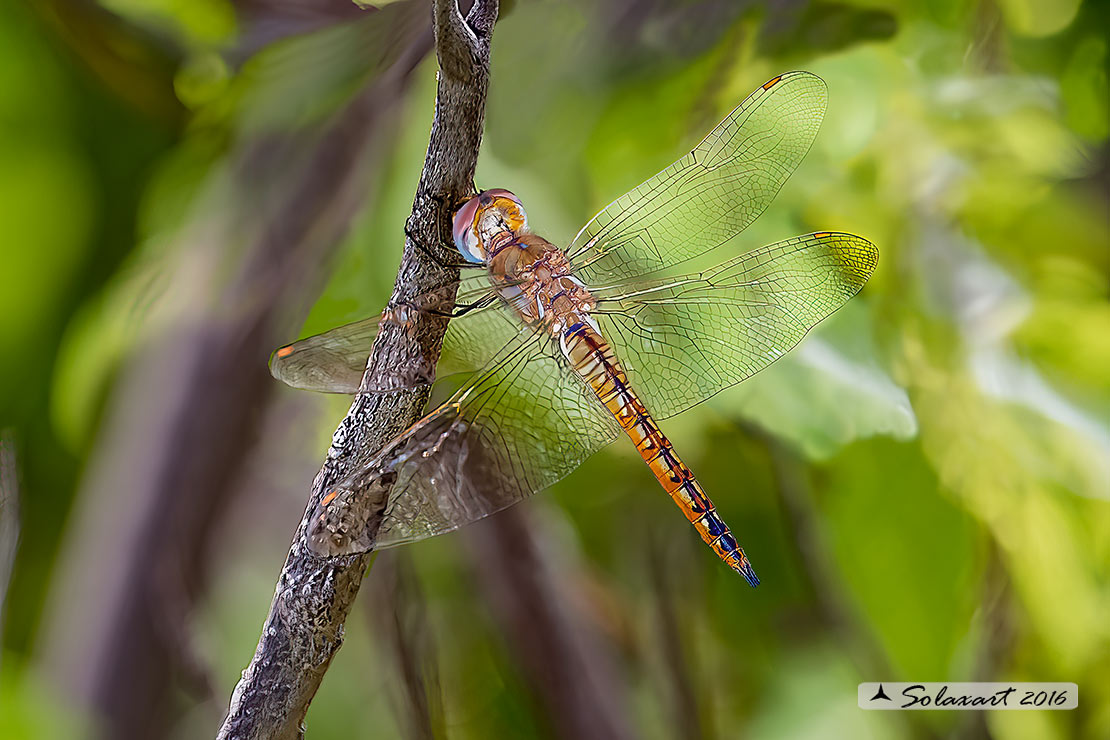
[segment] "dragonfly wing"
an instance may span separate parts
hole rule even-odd
[[[488,364],[446,402],[439,406],[325,496],[314,515],[308,541],[320,554],[343,554],[390,547],[444,533],[499,511],[558,481],[599,448],[615,439],[621,429],[582,382],[568,370],[550,338],[536,333],[501,311],[486,311],[481,323],[500,322],[504,345]]]
[[[294,388],[318,392],[352,394],[358,393],[370,353],[383,317],[379,316],[357,321],[298,341],[275,350],[270,359],[270,370],[273,377]],[[460,372],[474,372],[498,345],[491,345],[483,335],[483,325],[468,320],[486,309],[477,308],[449,322],[438,368],[419,368],[390,380],[392,390],[426,384],[437,374],[441,377]],[[487,279],[483,274],[479,281],[466,280],[460,286],[455,302],[444,302],[444,296],[452,286],[429,291],[390,313],[386,318],[392,321],[411,321],[412,311],[427,310],[449,311],[457,304],[473,303],[492,293]]]
[[[607,206],[584,227],[566,250],[579,276],[590,286],[622,282],[685,261],[719,246],[743,230],[763,212],[808,152],[823,118],[828,93],[822,79],[806,72],[791,72],[765,83],[728,115],[692,152]]]
[[[600,291],[596,317],[644,402],[660,419],[674,415],[761,370],[800,342],[807,332],[858,292],[875,269],[878,255],[874,244],[851,234],[823,232],[791,238],[744,254],[703,273],[666,279],[653,284]]]
[[[270,370],[273,377],[294,388],[321,392],[353,394],[357,393],[370,351],[379,329],[380,317],[370,317],[298,341],[277,349],[270,358]]]

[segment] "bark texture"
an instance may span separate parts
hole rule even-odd
[[[357,462],[387,442],[420,417],[427,400],[427,389],[357,396],[335,433],[328,455],[314,481],[308,508],[293,539],[256,652],[235,690],[218,738],[295,738],[303,736],[303,721],[310,703],[342,641],[345,622],[359,588],[369,558],[365,555],[323,559],[311,554],[304,543],[309,511],[325,490],[348,474]],[[481,136],[489,74],[489,42],[498,9],[497,0],[477,0],[464,19],[455,0],[434,0],[434,21],[439,72],[435,115],[426,158],[406,232],[406,242],[390,306],[457,279],[457,271],[432,258],[434,252],[449,257],[443,245],[450,242],[450,218],[455,204],[473,190],[473,177]],[[384,324],[376,342],[363,379],[364,387],[384,387],[399,368],[423,366],[438,359],[447,320],[422,314],[412,325]]]

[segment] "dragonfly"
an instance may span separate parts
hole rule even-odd
[[[408,543],[448,532],[508,507],[562,479],[593,453],[621,436],[628,437],[654,477],[717,556],[754,586],[760,583],[748,557],[658,423],[755,374],[798,344],[810,329],[860,291],[877,265],[878,252],[871,242],[851,234],[821,230],[743,252],[709,269],[677,275],[674,267],[730,243],[764,211],[810,149],[826,108],[827,90],[821,78],[803,71],[775,76],[752,93],[685,156],[594,215],[565,249],[532,232],[522,201],[507,189],[489,189],[472,196],[454,213],[453,242],[472,273],[451,286],[459,316],[449,321],[439,365],[399,375],[395,387],[434,382],[446,399],[326,492],[309,516],[308,547],[320,556],[360,553]],[[271,358],[271,374],[295,388],[342,393],[390,392],[391,388],[359,388],[381,321],[410,321],[420,311],[443,312],[444,290],[436,290],[369,318],[281,347]]]

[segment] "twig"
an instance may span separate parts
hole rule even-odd
[[[697,690],[695,679],[687,660],[679,611],[675,605],[675,597],[662,549],[657,541],[647,548],[647,561],[654,592],[658,624],[658,641],[666,664],[665,676],[669,685],[674,737],[695,740],[709,736],[703,727],[702,716],[704,712],[698,698],[704,694]]]
[[[18,474],[14,436],[6,429],[0,429],[0,635],[4,626],[4,616],[6,612],[8,586],[19,540],[20,523],[19,518],[19,497]]]
[[[374,608],[366,610],[366,624],[382,649],[391,655],[398,681],[392,683],[398,721],[406,738],[428,740],[447,737],[434,639],[428,619],[427,606],[408,553],[402,549],[382,553],[374,563],[375,577],[370,589],[364,591],[363,601],[368,595],[375,603]]]
[[[386,394],[358,395],[336,432],[328,456],[315,479],[310,500],[277,583],[275,595],[255,655],[233,693],[228,713],[218,738],[302,738],[303,721],[311,701],[342,640],[345,621],[359,588],[368,555],[322,559],[311,554],[304,542],[309,512],[326,488],[343,478],[366,451],[376,450],[420,417],[429,394],[426,389]],[[498,7],[498,0],[477,0],[465,20],[453,0],[434,0],[436,47],[441,69],[438,80],[435,115],[427,154],[406,232],[406,242],[392,298],[394,302],[451,281],[451,270],[428,258],[414,240],[437,246],[448,241],[451,207],[471,190],[480,141],[489,73],[489,42]],[[363,379],[363,387],[382,387],[398,367],[416,366],[438,358],[447,319],[423,315],[412,325],[385,324],[376,342]]]
[[[1011,654],[1015,637],[1015,626],[1012,611],[1012,586],[997,541],[992,539],[989,543],[985,573],[982,578],[980,605],[977,619],[981,633],[970,680],[977,681],[995,681],[1006,668]],[[985,712],[966,712],[961,722],[954,727],[949,738],[953,740],[968,740],[973,739],[990,740],[993,736]]]
[[[606,643],[579,608],[572,583],[537,540],[525,507],[512,507],[465,529],[464,537],[471,551],[472,570],[483,594],[531,688],[546,713],[552,737],[580,740],[619,740],[636,737],[631,724],[625,686]]]

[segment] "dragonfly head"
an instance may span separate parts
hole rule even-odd
[[[528,230],[527,216],[520,200],[512,193],[503,189],[487,190],[472,198],[457,211],[454,220],[453,234],[456,246],[466,260],[476,263],[485,263],[490,246],[499,237],[518,235]]]

